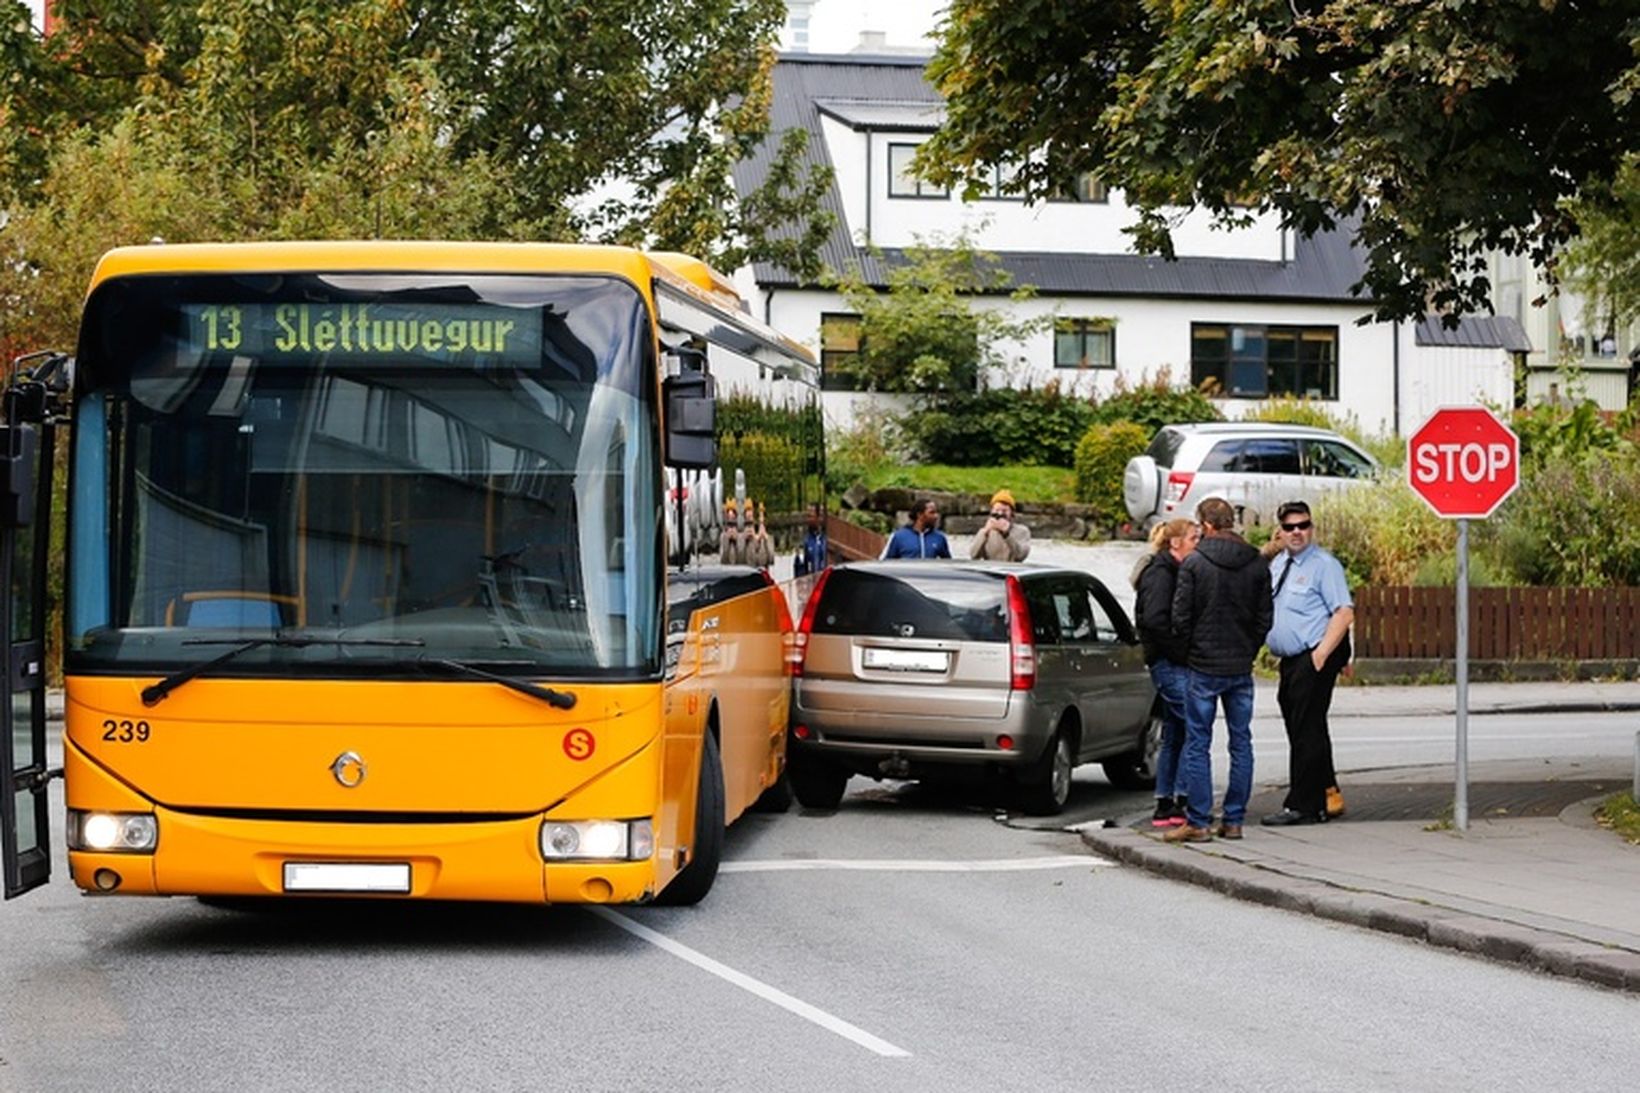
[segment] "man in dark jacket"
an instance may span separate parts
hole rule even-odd
[[[1251,667],[1274,618],[1267,559],[1233,531],[1234,511],[1224,499],[1210,498],[1198,505],[1197,514],[1204,536],[1197,549],[1180,564],[1171,613],[1172,630],[1185,645],[1190,677],[1187,687],[1186,736],[1183,760],[1188,795],[1186,824],[1167,832],[1169,841],[1210,841],[1213,791],[1211,765],[1212,728],[1218,704],[1223,706],[1229,741],[1230,771],[1219,835],[1239,840],[1252,787],[1253,761],[1251,727],[1254,693]]]

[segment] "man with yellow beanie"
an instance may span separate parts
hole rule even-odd
[[[970,554],[972,558],[997,561],[1023,562],[1030,553],[1030,534],[1028,528],[1014,519],[1015,502],[1012,493],[1005,488],[997,491],[991,499],[989,518],[976,534],[971,545]]]

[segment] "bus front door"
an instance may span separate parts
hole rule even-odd
[[[48,394],[43,384],[26,382],[9,387],[4,396],[5,424],[0,426],[0,571],[5,600],[0,606],[0,650],[4,651],[5,694],[0,697],[0,854],[3,858],[3,895],[9,900],[47,882],[51,873],[47,786],[53,772],[48,769],[45,651],[45,602],[54,430],[44,404]]]

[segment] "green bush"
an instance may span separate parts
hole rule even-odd
[[[1147,440],[1166,424],[1221,421],[1225,419],[1217,405],[1199,388],[1173,385],[1170,371],[1164,368],[1155,377],[1142,380],[1136,385],[1129,385],[1125,378],[1119,376],[1113,393],[1098,403],[1092,414],[1090,424],[1111,424],[1118,421],[1132,422],[1144,429]]]
[[[1128,420],[1091,426],[1077,445],[1075,455],[1076,491],[1078,500],[1094,506],[1107,521],[1116,521],[1124,518],[1123,475],[1128,461],[1145,450],[1151,435],[1140,426]]]
[[[764,504],[768,513],[795,512],[801,508],[803,499],[797,495],[805,459],[804,450],[793,441],[761,432],[750,432],[737,437],[723,438],[719,445],[719,464],[724,470],[726,492],[733,490],[734,472],[737,468],[745,471],[747,497]]]
[[[1339,421],[1321,404],[1310,399],[1291,396],[1278,396],[1267,400],[1245,413],[1243,420],[1264,422],[1294,424],[1342,432]]]
[[[1400,477],[1379,483],[1358,486],[1339,496],[1323,498],[1314,504],[1318,541],[1339,558],[1352,588],[1367,585],[1411,585],[1432,556],[1451,556],[1455,547],[1454,525],[1436,516]]]
[[[1599,587],[1640,585],[1640,458],[1630,454],[1607,458],[1530,463],[1523,468],[1522,485],[1483,529],[1482,549],[1517,580],[1534,585]]]
[[[1088,401],[1062,390],[1056,381],[1037,389],[998,388],[979,392],[953,394],[930,399],[925,406],[902,417],[896,424],[908,444],[924,461],[962,466],[988,466],[1017,464],[1071,467],[1077,442],[1093,419],[1093,406]]]
[[[826,477],[828,492],[834,496],[840,496],[857,483],[871,483],[884,469],[905,462],[891,444],[892,431],[886,416],[874,411],[862,413],[852,429],[832,432],[827,439]]]

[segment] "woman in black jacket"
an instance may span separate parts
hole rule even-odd
[[[1188,674],[1185,643],[1172,632],[1170,616],[1179,564],[1195,548],[1200,538],[1200,528],[1190,519],[1178,518],[1156,525],[1150,538],[1151,550],[1131,578],[1137,591],[1136,618],[1146,662],[1162,704],[1163,720],[1162,737],[1157,758],[1156,807],[1152,822],[1154,827],[1175,827],[1186,823],[1180,761],[1185,734],[1185,697]]]

